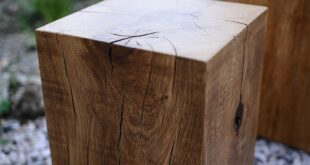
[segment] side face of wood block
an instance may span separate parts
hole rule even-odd
[[[251,164],[256,133],[256,126],[260,86],[262,55],[266,17],[266,8],[213,1],[158,1],[150,1],[146,4],[139,0],[108,0],[71,15],[39,29],[36,33],[48,129],[53,164],[194,164]]]
[[[239,2],[266,5],[269,7],[268,16],[268,27],[264,65],[264,69],[262,89],[261,106],[259,121],[259,135],[265,137],[285,143],[289,145],[310,151],[310,118],[310,40],[310,19],[309,15],[310,7],[310,1],[302,0],[297,0],[293,1],[287,0],[271,0],[267,2],[266,0],[233,0]]]

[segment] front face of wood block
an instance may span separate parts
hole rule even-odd
[[[253,155],[261,72],[261,56],[266,14],[265,9],[243,6],[245,13],[237,13],[238,5],[231,3],[211,2],[204,5],[217,6],[193,19],[186,19],[182,22],[160,26],[160,31],[146,22],[141,30],[135,28],[134,23],[140,22],[136,16],[129,16],[133,22],[131,27],[127,25],[131,22],[123,18],[126,23],[119,26],[128,26],[128,33],[117,33],[113,30],[109,31],[120,17],[116,16],[114,20],[102,13],[124,9],[124,0],[100,3],[40,29],[36,33],[47,122],[53,164],[198,164],[251,164]],[[158,20],[161,15],[157,13],[165,11],[176,19],[175,14],[193,11],[191,7],[186,7],[191,4],[185,0],[177,8],[173,8],[174,1],[167,1],[167,10],[154,7],[150,12],[147,4],[143,15],[147,18],[153,17],[160,24],[166,22]],[[110,21],[112,25],[97,24],[103,25],[101,34],[95,22],[99,19]],[[223,12],[216,18],[208,19],[218,9],[235,13],[231,15]],[[137,7],[127,8],[128,15],[133,14]],[[198,7],[203,2],[197,0],[191,5]],[[208,22],[204,28],[194,24]],[[74,30],[73,25],[80,25],[81,29]],[[89,25],[89,31],[85,26],[85,20]],[[204,21],[190,22],[195,19]],[[216,30],[211,26],[219,26]],[[142,3],[137,0],[134,4]]]
[[[77,38],[43,33],[37,33],[38,37],[45,37],[50,43],[37,44],[41,53],[40,63],[48,63],[55,66],[42,66],[41,71],[43,78],[43,87],[47,110],[47,119],[49,124],[49,136],[53,152],[54,164],[61,164],[65,160],[72,164],[94,164],[98,163],[111,164],[123,163],[128,164],[166,164],[170,163],[177,164],[183,163],[200,164],[202,147],[205,93],[205,72],[206,68],[204,63],[181,59],[170,56],[113,46],[109,49],[109,45]],[[59,43],[60,48],[54,50],[52,55],[40,49],[40,48]],[[59,109],[49,104],[63,104]],[[65,158],[61,159],[60,155],[54,155],[61,151]],[[112,50],[112,57],[111,62],[108,53]],[[47,70],[47,68],[59,68],[56,70]],[[48,73],[56,75],[46,77]],[[67,144],[61,147],[57,144]],[[57,83],[65,83],[58,86]],[[64,50],[58,52],[55,50]]]

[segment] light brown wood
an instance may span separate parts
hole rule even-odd
[[[306,0],[268,0],[233,0],[236,1],[264,5],[268,5],[269,9],[268,34],[264,64],[264,71],[261,102],[261,107],[259,123],[259,135],[265,137],[285,143],[289,145],[310,151],[310,62],[310,1]]]
[[[141,0],[107,0],[38,29],[36,33],[49,137],[53,164],[181,164],[252,164],[255,139],[260,85],[264,31],[266,23],[266,8],[262,7],[222,2],[197,0],[166,1],[156,0],[145,3]]]

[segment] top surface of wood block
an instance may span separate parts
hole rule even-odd
[[[79,37],[98,41],[113,44],[144,50],[157,52],[200,61],[207,61],[212,57],[242,31],[256,18],[261,14],[266,11],[266,7],[233,3],[228,2],[201,0],[107,0],[77,12],[40,28],[36,31],[41,31]]]

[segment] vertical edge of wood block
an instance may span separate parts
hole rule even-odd
[[[244,31],[238,35],[215,56],[207,63],[206,105],[205,122],[205,152],[206,157],[205,164],[238,164],[240,156],[235,152],[236,146],[237,133],[235,130],[235,115],[240,99],[240,95],[242,71],[245,35],[247,33]]]
[[[248,25],[248,30],[247,34],[245,55],[243,72],[242,95],[244,106],[244,123],[253,123],[253,125],[244,125],[243,129],[244,133],[243,137],[250,140],[244,143],[244,148],[249,151],[245,153],[249,154],[254,155],[254,149],[257,135],[258,121],[259,113],[260,109],[261,87],[263,71],[263,62],[265,47],[266,38],[267,20],[267,11],[264,11],[255,21]]]
[[[262,63],[264,48],[267,15],[266,11],[248,25],[244,24],[246,28],[238,35],[212,59],[207,64],[206,110],[205,119],[205,156],[205,164],[253,164],[255,142],[256,138],[257,122],[259,107],[260,92],[262,72]]]
[[[53,164],[70,164],[68,157],[70,153],[70,138],[72,135],[72,121],[68,120],[73,117],[73,112],[72,95],[66,72],[64,60],[63,56],[59,47],[59,42],[56,34],[49,33],[45,32],[38,32],[37,30],[36,34],[37,42],[37,46],[39,54],[40,72],[41,76],[43,93],[44,99],[49,141],[51,150],[52,160]]]

